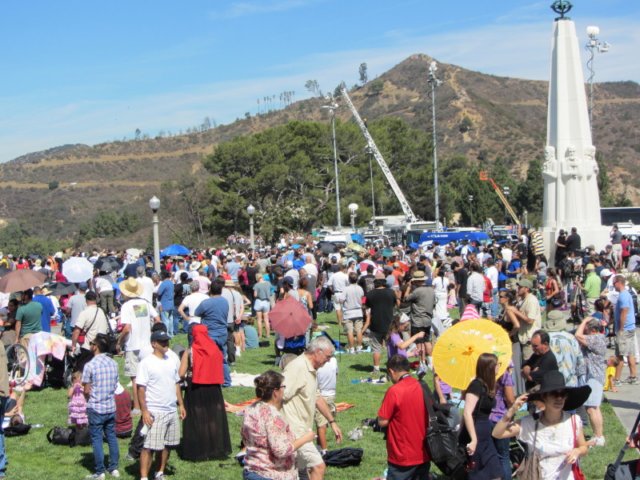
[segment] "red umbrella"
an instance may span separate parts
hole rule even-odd
[[[306,308],[298,301],[293,296],[276,303],[276,304],[269,314],[269,318],[273,329],[285,338],[288,338],[304,334],[310,325],[312,320]]]
[[[0,280],[0,292],[9,293],[17,292],[27,290],[36,286],[42,285],[45,281],[46,275],[42,273],[31,270],[16,270],[4,275]]]

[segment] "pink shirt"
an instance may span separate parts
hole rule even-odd
[[[264,402],[257,402],[246,408],[244,412],[244,419],[241,431],[242,438],[246,447],[245,468],[252,472],[272,480],[295,480],[299,477],[295,466],[295,452],[293,448],[294,435],[284,418],[276,408]]]

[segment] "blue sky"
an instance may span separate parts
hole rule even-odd
[[[222,124],[258,110],[257,98],[294,90],[296,101],[311,95],[304,88],[305,80],[316,79],[324,90],[331,91],[342,79],[350,85],[358,81],[358,66],[365,61],[372,79],[414,53],[426,53],[440,61],[491,74],[533,79],[548,79],[552,21],[551,1],[526,1],[348,0],[200,0],[186,1],[150,0],[97,2],[82,0],[33,0],[26,2],[2,2],[0,16],[0,163],[30,152],[69,143],[95,143],[133,137],[136,128],[153,136],[162,130],[175,133],[200,124],[206,116]],[[570,16],[576,23],[581,43],[586,43],[585,27],[592,24],[600,26],[600,37],[612,44],[610,51],[596,58],[596,81],[640,80],[640,2],[633,0],[575,0]]]

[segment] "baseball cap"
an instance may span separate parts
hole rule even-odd
[[[154,331],[151,335],[151,339],[150,337],[151,342],[168,342],[170,339],[169,334],[168,336],[167,332],[163,331],[159,330],[161,331]]]

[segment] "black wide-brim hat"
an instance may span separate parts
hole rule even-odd
[[[564,376],[559,371],[556,370],[545,373],[540,384],[534,387],[528,391],[529,400],[541,400],[542,394],[561,390],[567,393],[563,410],[568,411],[574,410],[581,406],[589,397],[591,393],[591,388],[587,385],[576,387],[566,387]]]

